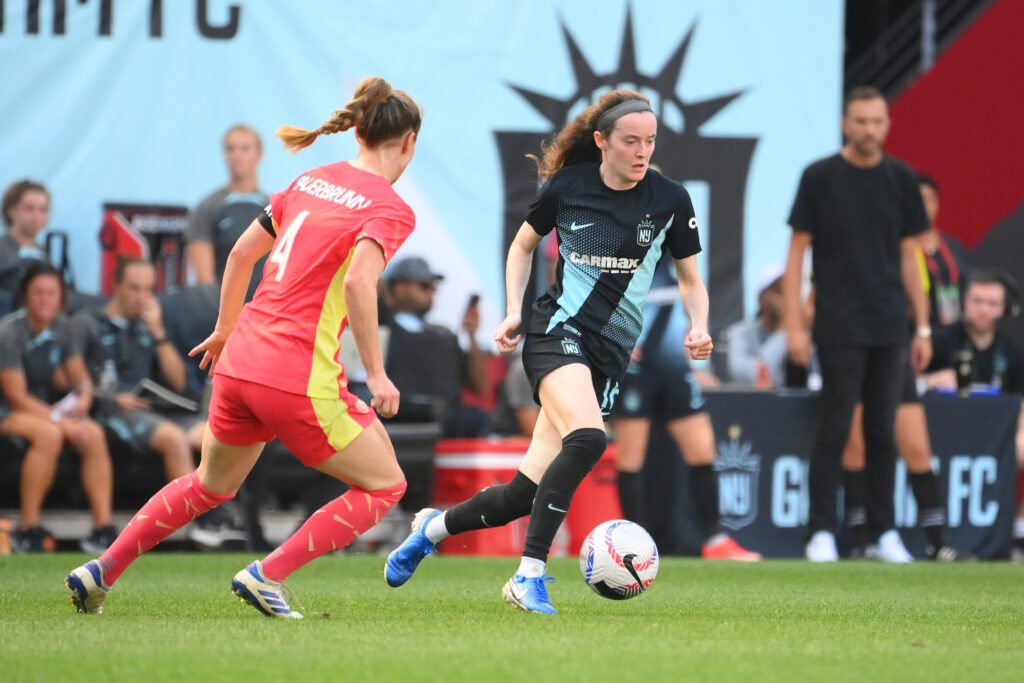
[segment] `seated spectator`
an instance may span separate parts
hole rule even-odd
[[[993,387],[1007,393],[1022,393],[1024,389],[1024,353],[1000,329],[1001,320],[1017,315],[1017,285],[1008,274],[994,268],[980,268],[969,271],[962,317],[958,322],[935,330],[933,342],[933,359],[925,375],[928,388],[949,391],[957,391],[957,376],[958,354],[965,353],[971,357],[971,384]]]
[[[392,316],[385,369],[403,397],[399,417],[403,411],[414,412],[414,406],[432,403],[438,409],[445,437],[466,437],[479,435],[487,428],[489,417],[480,411],[464,408],[461,399],[461,389],[466,388],[483,395],[488,389],[488,372],[484,354],[476,343],[475,334],[479,326],[479,315],[474,305],[468,308],[462,322],[462,330],[467,336],[468,351],[463,351],[455,334],[443,327],[426,322],[425,317],[432,307],[434,291],[444,276],[432,272],[424,258],[412,257],[395,261],[385,274],[388,287],[388,302]]]
[[[964,279],[968,266],[966,252],[961,243],[952,236],[941,233],[936,226],[939,207],[939,190],[935,180],[924,174],[917,178],[930,228],[919,235],[924,265],[929,275],[925,282],[930,305],[931,326],[935,328],[954,323],[960,319]]]
[[[81,457],[81,480],[92,512],[94,531],[80,543],[83,550],[90,553],[103,552],[117,535],[111,523],[113,479],[111,462],[102,427],[88,416],[94,393],[82,357],[72,338],[68,319],[61,311],[66,293],[58,271],[44,261],[37,261],[28,266],[18,286],[19,301],[25,305],[0,322],[0,433],[20,437],[29,443],[22,462],[20,495],[21,513],[18,529],[12,535],[12,546],[20,552],[38,552],[45,549],[49,535],[40,525],[40,512],[47,493],[52,485],[61,451],[66,441]]]
[[[954,392],[958,388],[957,375],[959,366],[968,364],[970,385],[983,385],[1004,393],[1024,394],[1024,352],[1000,328],[1001,321],[1019,314],[1019,287],[1011,275],[995,268],[977,268],[969,271],[962,316],[958,322],[935,330],[933,342],[933,358],[925,376],[928,388]],[[1013,559],[1024,562],[1024,506],[1015,520]],[[1022,404],[1015,441],[1018,467],[1024,469],[1024,404]]]
[[[729,378],[731,382],[765,388],[784,385],[786,369],[785,364],[787,354],[786,337],[781,325],[784,310],[781,285],[784,268],[778,265],[769,265],[762,272],[757,286],[758,298],[758,310],[755,319],[740,321],[730,326],[725,332],[728,350],[727,355]]]
[[[231,248],[249,225],[269,203],[268,195],[259,189],[258,166],[261,159],[261,139],[256,130],[246,125],[239,124],[231,127],[226,133],[223,140],[224,159],[229,172],[228,184],[204,198],[191,214],[186,232],[186,258],[198,284],[220,284]],[[261,279],[266,256],[255,264],[245,301],[251,300]]]
[[[43,185],[29,180],[23,180],[8,187],[3,196],[2,205],[3,222],[8,228],[7,232],[0,237],[0,289],[12,292],[16,289],[22,275],[29,264],[35,261],[47,261],[47,255],[37,240],[40,233],[49,222],[50,195]]]
[[[186,370],[183,358],[168,338],[159,301],[154,295],[155,269],[150,261],[137,258],[121,258],[114,269],[112,298],[105,307],[84,309],[72,318],[72,333],[94,383],[101,391],[95,412],[96,418],[106,429],[112,443],[140,454],[155,452],[162,458],[168,482],[195,470],[193,452],[201,449],[205,422],[194,414],[182,413],[175,419],[155,411],[150,401],[132,391],[145,379],[158,379],[174,392],[181,393],[186,389]],[[190,529],[190,538],[206,547],[219,548],[225,540],[244,540],[244,535],[233,529],[223,511],[211,518],[212,511],[198,519]],[[115,386],[104,387],[104,373],[110,373]]]

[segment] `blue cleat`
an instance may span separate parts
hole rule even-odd
[[[250,604],[266,616],[283,618],[302,619],[303,615],[290,609],[284,592],[292,593],[283,584],[266,579],[262,573],[262,564],[259,560],[237,573],[232,582],[232,592],[244,602]]]
[[[398,587],[409,581],[422,559],[436,550],[436,544],[431,542],[426,536],[425,531],[427,522],[443,512],[430,508],[424,508],[415,515],[411,525],[412,531],[402,544],[388,555],[385,566],[385,578],[388,585],[392,587]]]
[[[112,589],[103,583],[103,570],[97,561],[91,561],[73,570],[66,577],[64,584],[71,592],[70,600],[79,613],[102,614],[104,601]]]
[[[557,612],[549,600],[545,584],[554,582],[555,578],[546,576],[529,578],[517,573],[506,583],[502,590],[503,599],[510,604],[524,611],[548,614],[556,614]]]

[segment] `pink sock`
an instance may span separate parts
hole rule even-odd
[[[345,547],[361,534],[378,523],[383,517],[398,501],[406,490],[406,482],[391,488],[368,491],[354,487],[340,497],[329,502],[311,516],[291,537],[264,559],[262,564],[264,576],[273,581],[282,581],[293,572],[322,554]]]
[[[109,586],[113,584],[130,563],[178,529],[186,525],[196,517],[232,498],[212,493],[200,484],[196,470],[168,483],[141,508],[99,560],[104,570],[104,582]]]

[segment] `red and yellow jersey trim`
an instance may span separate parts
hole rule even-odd
[[[345,386],[343,368],[337,358],[340,348],[339,336],[344,324],[347,320],[347,306],[344,293],[344,280],[352,261],[355,250],[353,246],[345,260],[333,277],[327,289],[315,333],[307,395],[313,397],[338,397],[340,386]]]

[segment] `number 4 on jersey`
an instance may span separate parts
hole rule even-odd
[[[277,271],[275,275],[275,281],[281,281],[284,276],[287,263],[294,240],[305,219],[309,214],[310,210],[304,210],[292,221],[278,241],[269,260],[277,265]]]

